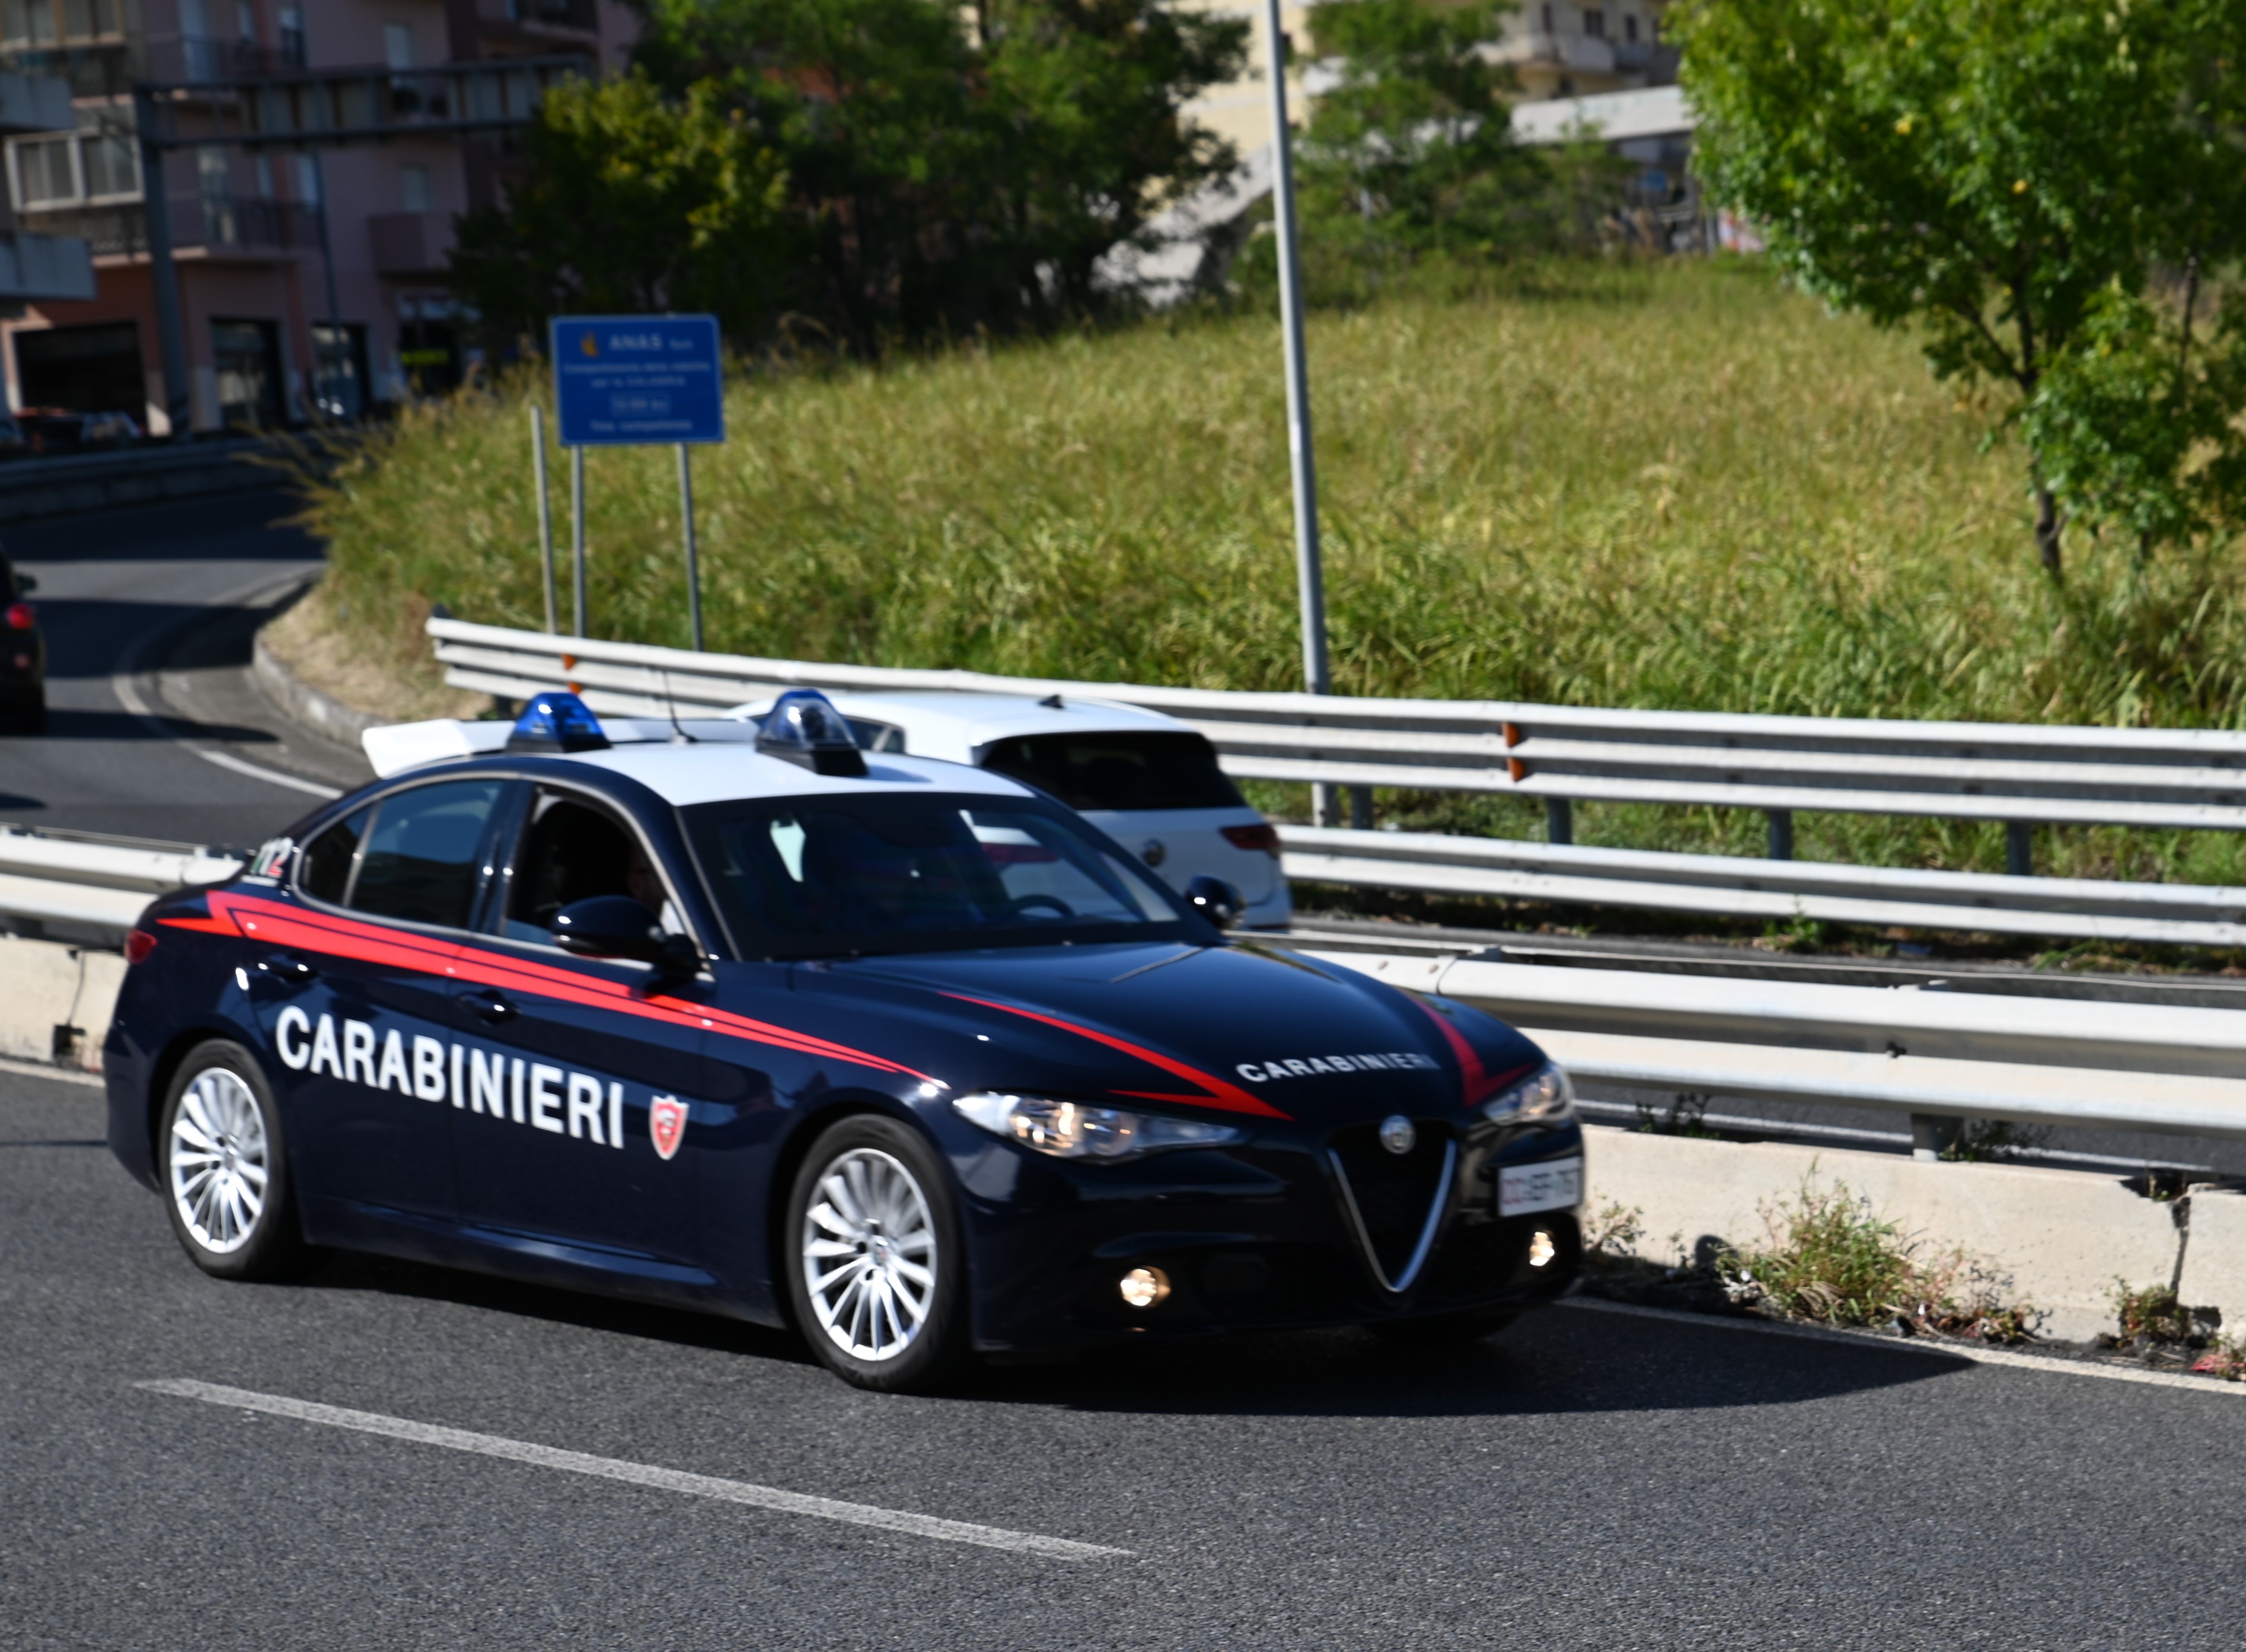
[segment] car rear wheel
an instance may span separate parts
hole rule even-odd
[[[218,1278],[247,1281],[282,1278],[297,1270],[307,1256],[282,1146],[279,1117],[263,1075],[251,1052],[232,1041],[211,1041],[191,1050],[173,1080],[159,1131],[160,1180],[168,1217],[183,1247],[199,1268]]]
[[[1480,1309],[1371,1324],[1366,1328],[1383,1341],[1399,1348],[1429,1348],[1461,1345],[1484,1339],[1505,1329],[1518,1316],[1515,1309]]]
[[[881,1391],[914,1391],[931,1387],[957,1366],[965,1340],[964,1276],[948,1173],[922,1137],[902,1123],[876,1115],[859,1115],[839,1122],[819,1137],[795,1178],[786,1227],[793,1252],[787,1276],[797,1322],[818,1358],[847,1383]]]

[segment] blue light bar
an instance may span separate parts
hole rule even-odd
[[[556,691],[537,694],[527,703],[506,743],[507,751],[527,752],[574,752],[607,748],[611,744],[596,717],[574,693]]]
[[[798,690],[781,695],[761,721],[757,749],[762,754],[781,758],[825,775],[862,777],[868,772],[864,760],[847,721],[826,697],[816,690]]]

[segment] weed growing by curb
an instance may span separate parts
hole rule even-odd
[[[1793,1198],[1761,1206],[1766,1241],[1758,1247],[1723,1247],[1714,1268],[1732,1303],[1827,1325],[1884,1327],[1909,1333],[2012,1343],[2032,1340],[2038,1311],[2028,1302],[2005,1301],[2003,1280],[1970,1261],[1962,1250],[1931,1251],[1840,1181],[1821,1190],[1806,1177]]]

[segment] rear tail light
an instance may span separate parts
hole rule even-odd
[[[1280,842],[1276,828],[1268,823],[1221,827],[1222,835],[1235,846],[1244,850],[1265,852],[1276,858],[1280,854]]]
[[[158,946],[158,936],[146,930],[135,929],[128,934],[124,944],[124,953],[128,965],[136,965],[143,962]]]
[[[36,624],[36,608],[29,602],[18,602],[10,605],[5,611],[6,625],[10,629],[19,630],[32,629]]]

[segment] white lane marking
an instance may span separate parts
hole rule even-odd
[[[142,1390],[653,1488],[779,1512],[883,1529],[936,1540],[1068,1559],[1129,1557],[1131,1551],[798,1493],[766,1486],[589,1455],[513,1439],[188,1379],[160,1379],[134,1384]]]
[[[105,1081],[101,1075],[13,1058],[0,1057],[0,1072],[44,1078],[64,1083],[105,1089]]]
[[[222,768],[274,785],[289,788],[326,799],[339,798],[344,795],[343,789],[299,778],[259,765],[221,751],[187,744],[186,749],[207,761]]]
[[[1617,1302],[1586,1296],[1563,1298],[1559,1306],[1654,1319],[1705,1328],[1725,1329],[1966,1361],[1979,1363],[2209,1393],[2246,1396],[2246,1384],[2210,1377],[2141,1370],[1970,1344],[1891,1338],[1868,1333]]]
[[[246,761],[226,752],[209,750],[175,738],[167,722],[150,707],[133,680],[141,670],[141,659],[154,635],[148,634],[132,640],[111,679],[112,692],[126,710],[182,749],[219,767],[268,783],[330,800],[344,794],[341,789],[302,778]],[[300,574],[276,581],[266,576],[224,594],[206,605],[214,609],[271,601],[310,576]]]

